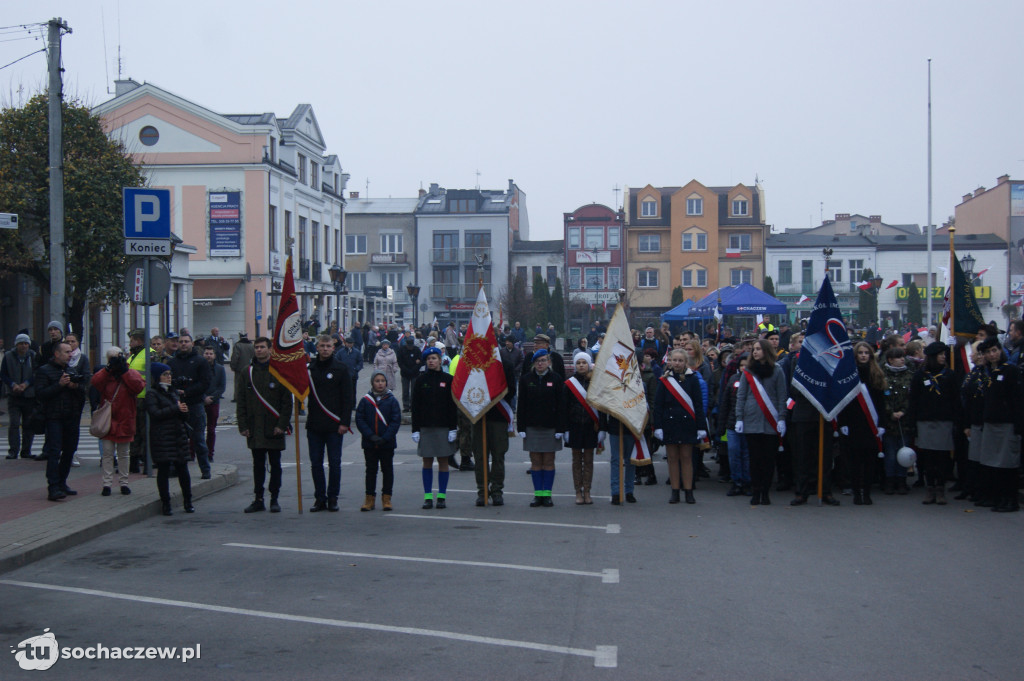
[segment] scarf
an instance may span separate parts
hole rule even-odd
[[[908,370],[908,367],[905,365],[901,367],[896,367],[889,364],[885,362],[885,369],[891,373],[895,373],[896,374],[904,372]]]
[[[69,360],[67,366],[70,368],[76,368],[82,356],[82,352],[80,347],[73,350],[70,354]]]

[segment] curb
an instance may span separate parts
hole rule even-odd
[[[104,519],[94,524],[70,528],[65,532],[55,534],[46,541],[21,551],[0,557],[0,574],[22,567],[41,559],[160,514],[161,510],[161,503],[158,497],[125,509],[121,512]],[[227,464],[214,465],[215,472],[210,480],[202,480],[197,476],[193,479],[192,490],[194,501],[231,487],[238,483],[238,472],[236,466]],[[180,510],[181,497],[180,489],[172,493],[172,505]]]

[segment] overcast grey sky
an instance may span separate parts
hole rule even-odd
[[[886,222],[926,223],[927,58],[933,59],[934,221],[941,224],[964,194],[1006,173],[1024,180],[1024,50],[1020,2],[746,2],[448,2],[269,2],[265,0],[145,3],[110,0],[7,0],[0,26],[64,17],[74,32],[63,40],[67,91],[92,105],[107,100],[119,43],[124,76],[152,83],[219,113],[290,113],[297,103],[312,103],[328,146],[351,175],[349,189],[375,196],[414,196],[419,186],[474,187],[503,189],[511,177],[527,193],[533,238],[561,238],[561,215],[589,202],[614,203],[616,186],[751,183],[760,176],[767,196],[767,221],[778,228],[810,226],[838,212],[881,214]],[[45,55],[39,54],[0,71],[5,104],[45,84]],[[2,35],[0,66],[43,44]]]

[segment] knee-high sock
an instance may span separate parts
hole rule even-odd
[[[431,494],[433,481],[433,468],[422,468],[422,477],[424,492],[427,496]]]
[[[530,470],[536,497],[537,496],[543,496],[539,493],[544,489],[543,482],[543,471],[539,470]]]
[[[555,470],[542,470],[543,476],[543,488],[546,492],[546,496],[551,496],[551,492],[553,488],[553,483],[555,476]]]
[[[446,494],[446,491],[450,473],[447,471],[438,471],[439,488],[438,497],[440,498],[444,498]]]

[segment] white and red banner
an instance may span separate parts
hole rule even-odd
[[[484,291],[481,286],[465,337],[462,354],[452,381],[452,395],[459,407],[472,423],[476,423],[492,406],[500,402],[508,391],[505,375],[492,325],[492,317]]]
[[[642,379],[630,330],[623,305],[619,303],[616,307],[597,356],[586,399],[596,409],[613,415],[638,438],[643,438],[643,431],[648,419],[648,408],[644,384]]]
[[[308,359],[303,345],[301,319],[296,297],[293,273],[292,260],[290,255],[286,262],[285,278],[281,294],[280,304],[277,315],[269,370],[300,402],[304,402],[309,392],[309,377],[307,366]]]

